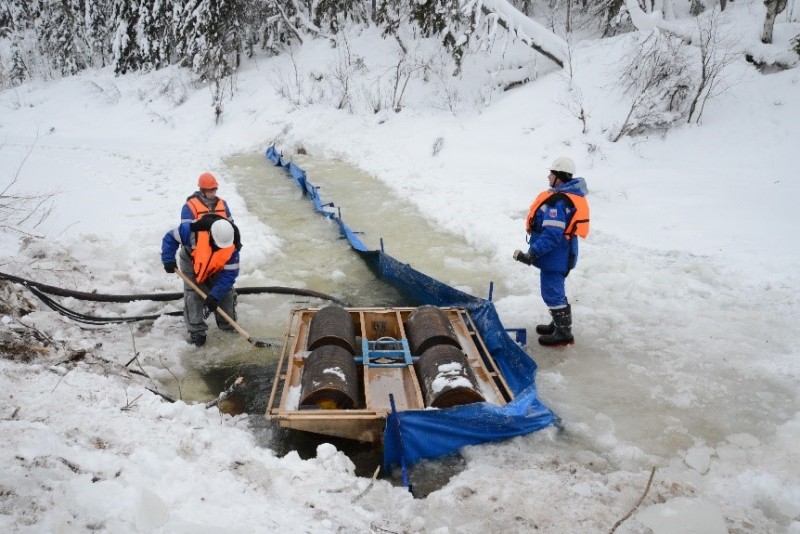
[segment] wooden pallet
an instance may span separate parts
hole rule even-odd
[[[310,322],[319,308],[296,309],[291,313],[277,370],[267,407],[266,418],[277,420],[283,427],[326,435],[376,443],[381,441],[386,418],[391,409],[389,396],[393,395],[397,411],[426,409],[423,394],[413,362],[417,355],[397,356],[396,351],[385,352],[390,357],[382,357],[381,348],[397,349],[403,344],[407,349],[407,338],[404,324],[416,308],[345,308],[354,323],[358,353],[354,357],[358,363],[359,397],[355,409],[311,409],[299,407],[301,383],[305,360],[308,355],[307,344]],[[477,380],[479,390],[487,402],[501,406],[513,398],[511,391],[487,349],[467,311],[462,308],[447,307],[442,308],[450,322]]]

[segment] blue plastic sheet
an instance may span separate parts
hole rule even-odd
[[[468,310],[488,350],[494,359],[515,397],[511,402],[501,407],[488,403],[479,403],[444,409],[411,410],[389,415],[384,433],[384,469],[401,464],[401,454],[406,465],[410,465],[424,458],[433,458],[452,453],[464,446],[496,441],[530,433],[555,423],[556,418],[552,411],[539,401],[535,382],[536,364],[509,336],[501,322],[494,306],[490,301],[467,294],[424,274],[397,260],[381,250],[369,250],[346,224],[332,202],[325,203],[319,196],[317,188],[308,181],[305,171],[292,162],[286,161],[273,145],[266,150],[266,157],[277,166],[283,167],[312,201],[317,212],[337,222],[342,236],[348,239],[353,249],[362,257],[384,282],[391,284],[417,306],[426,304],[440,306],[462,307]]]

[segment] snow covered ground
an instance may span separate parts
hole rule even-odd
[[[55,193],[52,214],[30,232],[44,238],[1,233],[0,271],[67,288],[104,293],[146,293],[180,290],[176,279],[162,272],[159,257],[160,238],[178,219],[180,207],[202,171],[215,171],[246,240],[239,286],[272,285],[284,243],[266,221],[250,213],[220,161],[230,153],[261,152],[273,141],[289,155],[301,147],[316,156],[344,160],[374,175],[436,223],[495,259],[497,307],[506,325],[530,328],[546,317],[536,272],[512,261],[511,251],[524,246],[523,219],[555,156],[570,155],[590,187],[592,232],[568,281],[578,343],[565,350],[529,349],[539,365],[540,397],[563,418],[564,425],[505,442],[464,449],[467,468],[440,490],[420,500],[386,481],[355,477],[351,460],[326,444],[307,462],[294,453],[281,458],[257,444],[244,419],[180,402],[169,404],[146,389],[154,384],[123,367],[136,353],[149,376],[167,382],[185,371],[186,363],[206,360],[230,341],[217,339],[201,350],[187,346],[180,318],[164,317],[150,324],[85,328],[66,320],[17,287],[2,287],[2,340],[48,336],[59,350],[7,346],[0,361],[0,424],[4,445],[0,454],[0,530],[7,532],[280,532],[607,532],[636,504],[656,466],[646,499],[616,532],[800,532],[800,334],[800,242],[795,235],[800,104],[800,68],[763,76],[742,60],[730,66],[730,89],[707,105],[701,125],[682,126],[663,135],[607,140],[624,111],[612,89],[615,67],[632,36],[578,44],[574,51],[574,77],[589,115],[588,130],[564,108],[567,80],[560,71],[481,103],[469,84],[414,86],[402,112],[337,111],[326,105],[295,106],[277,94],[294,61],[303,73],[323,72],[337,54],[324,43],[310,43],[294,57],[263,59],[244,65],[234,100],[226,101],[221,124],[215,126],[208,89],[193,87],[186,72],[173,68],[142,76],[116,77],[107,69],[60,80],[28,84],[0,93],[0,185],[18,179],[5,194]],[[376,70],[392,63],[387,44],[366,31],[349,43]],[[64,305],[100,314],[135,315],[177,309],[150,303],[94,306],[64,298]],[[747,39],[758,33],[757,3],[735,2],[726,12]],[[776,49],[783,49],[800,28],[782,18],[776,27]],[[242,324],[257,336],[244,305]],[[459,100],[462,109],[453,115],[445,103]],[[34,310],[21,318],[8,308]]]

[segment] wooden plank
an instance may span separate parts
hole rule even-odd
[[[281,374],[283,366],[288,354],[290,345],[289,341],[292,336],[292,325],[294,321],[294,314],[291,313],[289,323],[284,338],[283,348],[281,354],[277,367],[276,374],[279,378],[273,381],[273,384],[267,406],[267,416],[271,413],[274,407],[274,402],[279,385],[284,384],[287,374]]]
[[[398,411],[418,409],[424,408],[421,395],[417,395],[415,389],[418,391],[418,384],[413,372],[413,367],[371,367],[364,370],[368,377],[367,385],[371,401],[368,409],[389,411],[391,407],[389,398],[390,394],[394,395],[395,404]]]
[[[505,395],[508,399],[513,400],[514,398],[514,394],[496,364],[491,354],[485,345],[471,317],[465,309],[463,313],[464,314],[474,334],[472,339],[477,342],[476,346],[491,367],[491,371],[494,371],[496,377],[503,387]]]

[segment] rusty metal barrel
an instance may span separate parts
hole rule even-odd
[[[440,344],[430,348],[421,355],[417,363],[417,372],[423,391],[426,407],[446,408],[466,404],[486,401],[480,392],[475,374],[469,363],[465,354],[459,349],[450,345]]]
[[[306,359],[301,380],[300,407],[304,408],[314,407],[324,409],[352,409],[358,404],[358,381],[357,368],[352,354],[346,349],[336,345],[325,345],[312,351]]]
[[[444,345],[460,348],[460,344],[450,321],[445,312],[437,307],[426,305],[418,308],[410,314],[406,324],[406,331],[410,350],[413,355],[421,355],[433,346]]]
[[[356,352],[355,326],[349,312],[339,306],[328,306],[317,311],[310,321],[309,332],[307,340],[307,349],[312,351],[325,345],[335,345],[347,350],[353,356]]]

